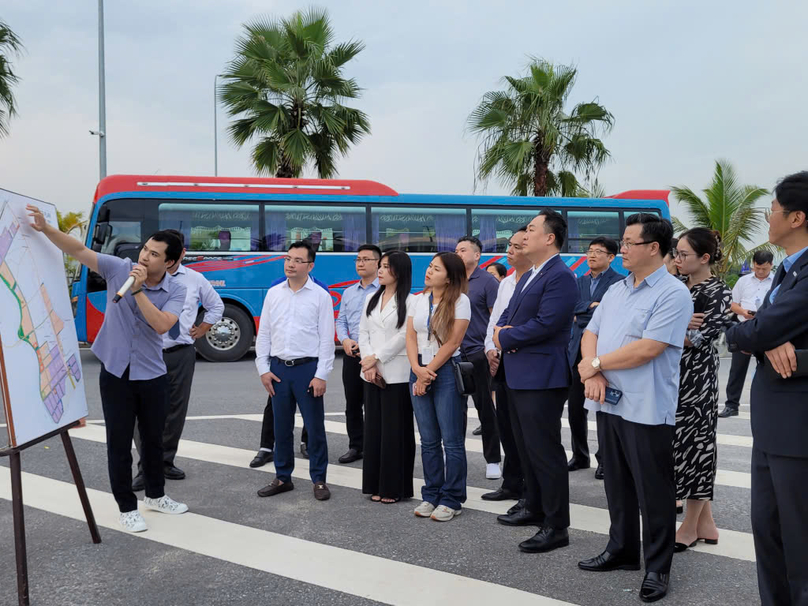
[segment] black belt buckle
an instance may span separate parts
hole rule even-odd
[[[288,367],[294,367],[296,363],[296,360],[283,360],[284,365]]]

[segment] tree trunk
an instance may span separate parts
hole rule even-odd
[[[283,154],[278,167],[276,171],[276,178],[295,178],[296,176],[295,172],[291,164],[287,158]]]
[[[545,158],[545,155],[541,149],[537,148],[535,152],[533,194],[535,196],[545,196],[547,193],[547,176],[549,168],[549,158]]]

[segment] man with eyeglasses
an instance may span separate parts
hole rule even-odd
[[[568,356],[572,371],[572,379],[568,399],[568,417],[571,433],[572,456],[568,463],[568,468],[570,472],[591,467],[588,443],[588,416],[584,404],[585,400],[584,389],[577,367],[581,360],[580,344],[583,333],[609,287],[623,277],[610,267],[618,252],[618,243],[612,239],[600,236],[592,240],[587,251],[587,260],[589,271],[578,279],[578,300],[574,312],[572,337],[569,345]],[[598,463],[595,475],[596,479],[603,479],[603,468],[599,450],[595,455]]]
[[[361,361],[358,344],[360,319],[366,298],[376,292],[379,288],[378,273],[381,249],[373,244],[363,244],[358,249],[355,263],[359,281],[345,290],[342,295],[339,314],[336,323],[337,338],[342,344],[345,356],[343,360],[342,377],[346,403],[345,413],[349,445],[348,451],[337,460],[342,464],[348,464],[363,458],[363,440],[364,418],[363,414],[364,396],[364,382],[361,377]]]
[[[324,418],[324,396],[327,378],[332,369],[335,355],[333,337],[335,328],[332,297],[313,281],[309,275],[313,269],[316,253],[309,242],[298,241],[291,245],[284,260],[284,272],[288,280],[269,289],[264,301],[256,342],[256,364],[262,384],[272,399],[275,421],[275,457],[276,479],[257,493],[261,497],[271,497],[294,489],[291,478],[294,467],[294,419],[297,403],[309,434],[309,470],[315,498],[320,501],[330,499],[330,491],[326,484],[328,457]]]
[[[673,440],[679,391],[680,364],[688,323],[693,313],[693,304],[687,287],[667,271],[663,258],[669,251],[673,234],[671,223],[653,213],[638,213],[628,217],[621,247],[624,267],[631,272],[626,278],[615,283],[603,297],[582,337],[579,373],[584,383],[587,409],[597,413],[598,437],[606,474],[604,480],[611,523],[607,547],[600,555],[578,563],[580,569],[597,572],[640,569],[640,536],[645,564],[645,576],[640,589],[640,599],[646,602],[658,601],[667,594],[675,542],[676,522]]]

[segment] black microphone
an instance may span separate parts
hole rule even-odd
[[[117,304],[125,294],[131,287],[135,280],[135,276],[129,276],[122,286],[117,292],[113,298],[113,302]]]

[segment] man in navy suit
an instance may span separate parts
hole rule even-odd
[[[808,604],[808,492],[805,488],[808,466],[808,378],[803,367],[804,353],[808,348],[808,200],[808,171],[785,177],[777,186],[768,219],[770,242],[785,249],[787,255],[776,272],[772,287],[754,317],[729,329],[726,336],[730,351],[746,351],[755,355],[758,365],[751,388],[751,426],[753,435],[751,513],[757,563],[759,590],[763,606]]]
[[[520,279],[507,307],[501,316],[494,334],[495,346],[503,352],[502,361],[510,402],[515,413],[512,423],[525,479],[527,496],[524,508],[497,518],[500,523],[518,526],[532,525],[540,527],[535,536],[519,544],[520,550],[533,553],[549,551],[569,544],[569,478],[566,466],[566,457],[561,440],[561,418],[571,379],[567,352],[574,308],[578,293],[574,275],[560,257],[559,252],[566,238],[567,226],[563,216],[556,211],[545,209],[529,224],[524,246],[525,253],[535,266]]]
[[[595,309],[610,286],[623,277],[610,267],[618,252],[617,242],[612,239],[604,237],[598,237],[590,242],[587,252],[588,273],[578,279],[578,300],[574,310],[573,325],[568,354],[572,372],[572,382],[568,396],[568,417],[571,433],[572,457],[567,465],[570,472],[590,467],[587,411],[584,407],[585,396],[583,384],[578,373],[577,367],[581,360],[581,338],[594,313]],[[603,471],[599,450],[595,455],[598,461],[595,477],[602,480]]]

